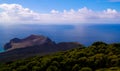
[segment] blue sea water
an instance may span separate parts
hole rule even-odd
[[[31,25],[18,25],[4,26],[0,26],[0,52],[4,51],[3,48],[4,44],[8,42],[11,39],[16,37],[20,38],[24,38],[32,34],[35,34],[42,35],[46,36],[50,38],[56,42],[58,43],[59,42],[80,42],[80,43],[85,45],[87,46],[91,44],[96,41],[103,41],[107,43],[111,43],[120,42],[120,24],[98,24],[100,25],[96,24],[82,25],[37,25],[33,24]]]

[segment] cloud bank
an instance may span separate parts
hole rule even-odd
[[[114,9],[109,9],[111,8],[101,11],[94,11],[85,7],[82,8],[77,10],[77,11],[73,9],[72,9],[68,11],[69,10],[63,10],[62,12],[52,9],[54,10],[50,10],[52,11],[48,13],[38,13],[33,11],[28,8],[25,8],[21,6],[23,5],[15,4],[0,4],[0,23],[3,24],[19,24],[17,23],[26,24],[36,24],[34,23],[41,24],[57,24],[55,23],[60,24],[70,24],[74,23],[78,24],[85,23],[120,23],[120,12],[119,12]]]

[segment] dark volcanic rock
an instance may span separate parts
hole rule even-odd
[[[5,44],[5,48],[4,46],[5,52],[1,53],[0,54],[0,62],[12,61],[14,60],[21,59],[37,55],[44,55],[60,51],[63,51],[71,49],[78,47],[81,47],[82,49],[82,45],[76,42],[62,42],[57,44],[47,37],[38,35],[31,35],[23,39],[15,38],[11,40],[10,41],[9,43]]]
[[[10,41],[9,43],[5,44],[4,49],[8,51],[9,50],[11,50],[19,48],[23,48],[32,46],[41,45],[54,45],[55,43],[48,38],[44,36],[35,35],[32,35],[28,36],[28,37],[23,39],[15,38],[11,40]]]
[[[66,50],[72,49],[78,47],[82,47],[82,45],[77,42],[62,42],[57,44],[58,49],[63,51]]]
[[[15,39],[11,39],[9,43],[5,44],[4,49],[7,50],[11,48],[12,48],[12,44],[10,43],[17,43],[21,41],[21,39],[17,38],[13,38]]]

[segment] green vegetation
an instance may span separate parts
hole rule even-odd
[[[59,52],[51,55],[42,56],[38,56],[25,59],[21,60],[14,61],[8,62],[1,64],[0,65],[0,71],[120,71],[120,43],[108,44],[107,44],[103,42],[96,42],[94,43],[90,46],[89,47],[77,48],[67,51],[63,52]]]

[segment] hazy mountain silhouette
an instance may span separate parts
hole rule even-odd
[[[4,47],[5,51],[6,52],[0,53],[0,61],[12,61],[18,59],[20,59],[33,56],[38,55],[44,55],[60,51],[64,51],[78,47],[81,47],[82,49],[82,45],[76,42],[61,42],[57,44],[49,38],[41,35],[31,35],[23,39],[15,38],[10,40],[10,42],[6,43]]]

